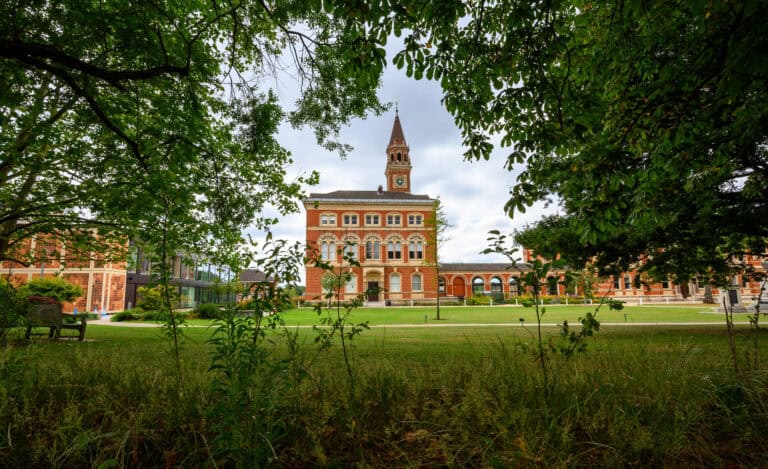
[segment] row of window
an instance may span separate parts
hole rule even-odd
[[[402,291],[401,280],[401,275],[397,273],[393,273],[389,275],[389,292],[398,293]],[[411,274],[411,291],[416,292],[421,292],[423,289],[423,279],[422,274],[418,273]],[[357,276],[353,274],[345,285],[345,293],[357,293]]]
[[[320,245],[321,259],[325,261],[335,261],[337,254],[336,244],[335,241],[323,241]],[[365,244],[365,260],[380,260],[381,252],[381,243],[377,240],[368,240]],[[399,260],[403,259],[403,243],[399,241],[389,241],[386,245],[387,251],[386,258],[389,260]],[[424,259],[424,243],[421,241],[412,241],[408,243],[408,258],[416,260]],[[356,244],[345,244],[343,250],[343,258],[358,260],[358,250]]]
[[[337,221],[336,214],[320,214],[320,226],[337,226]],[[341,218],[343,226],[358,226],[358,214],[343,214]],[[403,217],[399,214],[390,214],[386,215],[386,226],[402,226]],[[365,214],[364,218],[365,226],[380,226],[380,214]],[[424,222],[423,216],[419,214],[410,214],[407,216],[408,226],[422,226]]]

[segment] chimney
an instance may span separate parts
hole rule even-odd
[[[377,190],[379,195],[381,195],[383,192],[383,186],[381,185],[379,185]]]

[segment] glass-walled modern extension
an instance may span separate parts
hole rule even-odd
[[[236,302],[235,292],[225,287],[235,278],[233,272],[226,266],[215,264],[206,259],[181,253],[177,253],[172,260],[169,267],[170,275],[170,283],[176,287],[180,298],[180,308],[193,308],[200,303],[213,303],[222,304]],[[125,310],[135,307],[139,299],[138,288],[143,286],[157,284],[162,270],[152,264],[139,245],[132,242],[130,246],[128,268],[126,283]]]

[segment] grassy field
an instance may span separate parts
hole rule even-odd
[[[225,370],[211,371],[211,328],[195,327],[185,329],[180,369],[176,368],[166,340],[159,329],[90,325],[87,343],[42,341],[0,350],[0,460],[11,466],[125,467],[298,466],[320,465],[343,466],[655,466],[760,466],[767,463],[768,443],[763,436],[768,429],[768,374],[762,371],[734,375],[724,326],[604,327],[589,343],[588,351],[570,360],[551,359],[553,384],[550,396],[543,396],[540,369],[523,345],[531,343],[529,331],[521,327],[375,328],[354,339],[349,355],[353,380],[347,373],[338,339],[329,350],[319,351],[311,328],[271,332],[256,353],[248,355],[243,343],[230,355]],[[405,323],[412,311],[390,308],[384,311],[360,310],[354,320],[376,316],[383,324]],[[459,324],[476,312],[484,322],[495,322],[510,309],[445,310]],[[673,312],[641,308],[638,312],[651,319],[665,313],[697,318],[697,308]],[[289,325],[309,320],[309,311],[291,311],[285,315]],[[736,343],[742,353],[752,337],[740,326]],[[760,336],[760,364],[768,363],[768,338]],[[580,313],[579,309],[562,309],[563,318]],[[547,328],[548,336],[555,337],[557,329]]]
[[[421,324],[447,325],[454,324],[519,324],[522,317],[528,325],[535,323],[535,309],[518,306],[451,306],[441,308],[441,320],[435,320],[435,307],[410,307],[360,308],[353,311],[351,320],[355,322],[369,321],[372,326],[406,324],[410,325]],[[610,311],[607,307],[601,308],[597,316],[600,321],[608,323],[648,323],[699,322],[724,323],[724,316],[716,312],[716,307],[709,305],[683,306],[660,306],[626,306],[622,311]],[[556,324],[566,320],[573,324],[577,323],[579,317],[595,310],[595,306],[573,306],[551,305],[546,307],[543,323]],[[287,325],[297,325],[308,326],[318,323],[318,315],[310,308],[300,308],[284,312],[283,317]],[[193,319],[188,321],[189,325],[202,326],[210,325],[212,321]],[[746,315],[736,315],[736,322],[748,322]]]

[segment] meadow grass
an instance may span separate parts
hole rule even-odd
[[[768,444],[762,436],[768,428],[768,374],[758,371],[737,377],[731,369],[724,326],[604,327],[590,343],[588,351],[570,360],[552,360],[555,380],[552,394],[545,399],[536,362],[520,345],[530,342],[529,327],[373,328],[352,341],[353,386],[345,372],[338,342],[309,365],[317,350],[312,329],[287,327],[300,346],[291,351],[283,334],[271,333],[264,345],[271,355],[240,391],[235,423],[222,430],[223,417],[216,410],[223,396],[211,386],[213,373],[209,372],[211,328],[186,328],[181,371],[175,368],[165,338],[155,329],[91,325],[86,343],[41,341],[0,351],[0,459],[12,466],[168,466],[337,465],[404,466],[439,465],[475,466],[672,465],[764,465]],[[231,431],[239,435],[235,447],[223,452],[221,434]],[[742,326],[737,341],[742,351],[749,337]],[[768,353],[761,352],[760,362],[768,364]],[[545,332],[553,338],[558,331],[552,327]],[[760,346],[768,346],[765,335]]]

